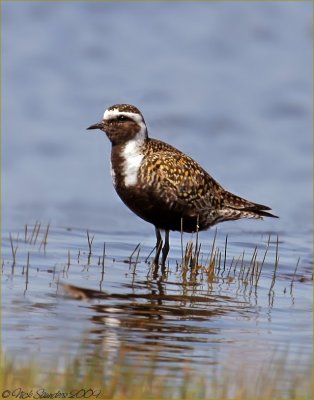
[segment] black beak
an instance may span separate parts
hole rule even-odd
[[[87,130],[98,129],[102,129],[103,127],[103,123],[101,120],[101,122],[94,124],[88,127]]]

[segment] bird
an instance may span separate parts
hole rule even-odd
[[[262,219],[266,217],[279,218],[268,211],[272,209],[267,206],[249,201],[226,190],[192,158],[171,145],[148,136],[148,130],[143,115],[137,107],[129,104],[115,104],[106,109],[101,121],[86,128],[90,130],[99,129],[105,133],[111,142],[111,174],[114,188],[121,199],[137,216],[154,225],[156,238],[156,252],[153,263],[159,265],[160,252],[162,254],[161,265],[164,266],[170,249],[169,238],[170,231],[195,232],[206,230],[218,223],[245,218]],[[164,242],[160,231],[165,231]]]

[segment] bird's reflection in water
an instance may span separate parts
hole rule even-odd
[[[88,338],[88,345],[96,348],[112,360],[123,350],[134,362],[134,358],[151,360],[153,353],[157,361],[174,363],[180,361],[197,362],[201,360],[207,363],[214,363],[214,358],[209,357],[209,353],[220,343],[229,341],[221,333],[221,328],[216,322],[221,316],[235,312],[244,316],[249,312],[249,305],[227,296],[219,296],[197,291],[195,295],[191,294],[178,294],[175,288],[171,288],[171,283],[167,282],[167,291],[165,283],[161,279],[157,281],[135,281],[131,284],[124,285],[125,293],[107,293],[63,284],[64,291],[72,297],[88,300],[88,306],[92,312]],[[198,343],[203,352],[195,353],[194,343]]]

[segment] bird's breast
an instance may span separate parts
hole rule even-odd
[[[138,181],[138,175],[144,156],[143,152],[141,151],[141,147],[136,142],[132,141],[132,142],[126,144],[122,152],[123,163],[122,164],[122,173],[124,180],[124,186],[128,187],[136,185]]]
[[[144,154],[142,150],[142,143],[136,140],[132,140],[123,145],[113,147],[111,157],[111,173],[113,184],[116,189],[121,188],[132,188],[138,184],[139,175],[139,171],[144,158]]]

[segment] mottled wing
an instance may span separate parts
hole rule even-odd
[[[215,201],[216,196],[212,196],[212,199],[209,198],[210,193],[214,194],[221,189],[220,185],[213,180],[208,175],[194,160],[180,152],[161,151],[157,153],[148,154],[144,159],[140,172],[140,180],[146,184],[145,190],[149,190],[152,201],[160,203],[164,202],[166,206],[170,207],[174,210],[178,211],[182,210],[187,215],[197,215],[199,210],[203,209],[209,206],[209,201]]]

